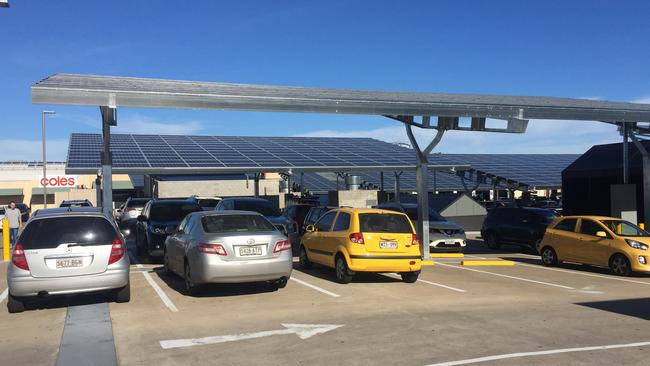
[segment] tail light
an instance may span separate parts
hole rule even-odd
[[[411,245],[415,246],[419,246],[420,244],[419,240],[417,236],[417,234],[412,234],[412,241]]]
[[[108,263],[109,265],[114,263],[118,261],[124,257],[125,253],[125,248],[124,244],[120,238],[115,238],[112,244]]]
[[[21,244],[16,244],[14,248],[13,254],[12,257],[12,263],[17,267],[24,270],[29,270],[29,266],[27,262],[24,250]]]
[[[349,236],[349,238],[352,243],[361,244],[365,244],[363,236],[363,234],[359,232],[355,232],[357,233],[351,233]]]
[[[212,254],[216,254],[221,256],[225,256],[228,254],[227,253],[225,249],[222,244],[220,244],[202,243],[198,245],[198,248],[201,253]]]
[[[282,252],[280,251],[290,250],[291,248],[291,242],[288,240],[284,240],[276,243],[274,248],[273,251],[275,253]]]

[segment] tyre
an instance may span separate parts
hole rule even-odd
[[[616,275],[621,276],[629,276],[631,273],[631,266],[629,260],[624,255],[620,254],[615,254],[610,260],[610,268],[612,272]]]
[[[23,300],[19,298],[15,297],[10,294],[9,293],[7,300],[7,308],[9,313],[19,313],[24,311],[25,309],[25,304]]]
[[[487,247],[493,250],[498,250],[500,247],[497,236],[493,233],[489,233],[486,239]]]
[[[271,282],[271,285],[274,290],[276,290],[281,289],[286,287],[288,280],[288,278],[284,277],[282,278]]]
[[[550,267],[555,266],[558,264],[558,260],[556,252],[550,247],[547,246],[541,249],[541,259],[544,266]]]
[[[115,292],[115,301],[118,303],[126,303],[130,301],[130,281],[126,286],[120,289]]]
[[[342,284],[347,284],[351,282],[354,275],[350,270],[343,255],[339,254],[336,258],[335,263],[335,270],[337,281]]]
[[[538,250],[540,243],[541,245],[542,238],[538,239],[533,243],[531,247],[528,248],[530,253],[534,255],[540,255],[540,253]]]
[[[312,267],[312,264],[309,260],[306,249],[302,246],[300,247],[299,256],[299,264],[302,269],[308,269]]]
[[[421,271],[415,271],[413,272],[406,272],[400,273],[401,277],[403,282],[408,283],[412,283],[416,282],[419,276],[420,272]]]
[[[186,293],[190,296],[194,296],[197,295],[198,291],[198,287],[197,286],[194,282],[191,276],[191,269],[189,263],[186,261],[184,268],[184,279],[185,289]]]

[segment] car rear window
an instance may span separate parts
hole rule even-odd
[[[215,215],[213,216],[205,216],[201,219],[203,230],[207,233],[245,232],[261,232],[274,231],[275,227],[264,217],[255,215]]]
[[[150,219],[157,221],[169,222],[176,221],[180,221],[186,216],[190,213],[195,212],[201,210],[196,204],[192,203],[161,203],[151,206],[151,212]]]
[[[127,203],[126,207],[131,208],[131,207],[136,208],[143,208],[149,200],[131,200]]]
[[[101,217],[93,217],[69,216],[67,217],[55,217],[36,220],[29,223],[21,235],[18,241],[25,249],[35,249],[54,248],[63,243],[72,243],[84,245],[110,244],[114,241],[118,234],[112,225],[105,219]]]
[[[273,206],[270,202],[258,201],[236,201],[234,206],[235,210],[251,211],[260,213],[265,216],[280,216],[281,214],[278,209]]]
[[[383,232],[388,233],[414,233],[406,215],[388,214],[377,214],[373,213],[371,214],[359,214],[360,228],[361,232],[374,232],[379,233]]]
[[[217,206],[220,201],[221,200],[215,199],[198,199],[197,201],[200,206],[202,207],[209,208],[213,208]]]

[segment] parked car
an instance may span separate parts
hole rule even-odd
[[[648,250],[650,246],[650,234],[630,222],[617,218],[593,216],[569,216],[556,219],[547,230],[539,246],[542,263],[547,266],[554,266],[563,261],[607,267],[616,275],[627,276],[633,272],[650,272],[650,256]]]
[[[464,229],[459,225],[454,222],[447,220],[433,209],[429,208],[429,250],[433,252],[463,252],[466,246],[466,235]],[[386,202],[376,206],[376,208],[390,210],[405,213],[417,229],[418,221],[417,204],[413,203],[406,203]]]
[[[489,210],[481,229],[481,235],[490,249],[499,249],[502,244],[512,244],[522,246],[534,252],[537,252],[537,245],[542,239],[547,226],[558,216],[553,211],[545,209],[528,207],[506,207]]]
[[[539,200],[541,201],[536,201],[533,205],[533,207],[543,208],[548,209],[554,211],[557,215],[561,215],[562,213],[562,207],[561,202],[560,202],[553,200]]]
[[[136,231],[136,247],[139,255],[146,257],[163,257],[164,246],[167,236],[175,231],[180,223],[189,213],[203,211],[194,199],[153,199],[148,202],[143,209],[141,215],[137,216]]]
[[[222,199],[223,198],[217,197],[209,197],[196,196],[192,197],[194,198],[204,211],[211,211],[215,209],[218,204]]]
[[[304,229],[303,225],[307,216],[307,215],[314,206],[310,204],[298,204],[286,207],[283,211],[283,215],[284,215],[288,218],[296,223],[298,230],[300,235],[304,234]]]
[[[93,207],[92,203],[87,199],[83,199],[85,200],[66,200],[62,201],[59,207]]]
[[[505,207],[507,206],[507,204],[503,202],[499,201],[485,201],[480,203],[487,209],[485,210],[491,210],[496,208]]]
[[[177,231],[166,238],[164,256],[164,268],[166,273],[176,273],[184,279],[186,291],[192,296],[200,285],[210,283],[234,283],[267,281],[276,288],[285,288],[292,271],[291,243],[271,222],[259,213],[243,211],[203,211],[189,214],[180,224]]]
[[[283,215],[271,202],[263,198],[245,197],[238,198],[225,198],[219,203],[215,209],[217,211],[225,211],[236,210],[251,211],[259,213],[266,217],[271,223],[275,225],[278,230],[287,236],[296,250],[299,244],[299,237],[296,223]]]
[[[336,207],[324,206],[315,206],[310,208],[310,209],[306,215],[301,228],[301,233],[304,234],[307,226],[315,224],[318,219],[324,214],[335,208]]]
[[[138,216],[140,216],[144,207],[152,198],[137,198],[129,197],[125,203],[118,209],[118,215],[117,221],[120,227],[124,231],[126,235],[130,235],[135,232],[135,228],[137,221]]]
[[[97,208],[60,208],[39,210],[39,215],[34,217],[26,226],[16,242],[7,274],[9,291],[7,307],[10,313],[20,312],[24,311],[26,301],[34,297],[104,291],[112,292],[116,302],[126,302],[130,301],[129,264],[124,239],[112,218],[105,215]]]
[[[421,251],[415,230],[407,215],[399,212],[375,209],[341,208],[328,211],[313,225],[308,226],[302,239],[299,254],[301,268],[309,268],[314,262],[334,269],[338,283],[349,283],[356,272],[395,272],[400,274],[404,282],[411,283],[417,281],[421,268]]]

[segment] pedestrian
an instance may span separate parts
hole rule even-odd
[[[19,229],[21,229],[23,225],[22,218],[22,214],[20,210],[16,208],[16,204],[15,201],[11,201],[8,208],[5,213],[5,217],[9,220],[10,238],[11,249],[14,246],[17,239]]]

